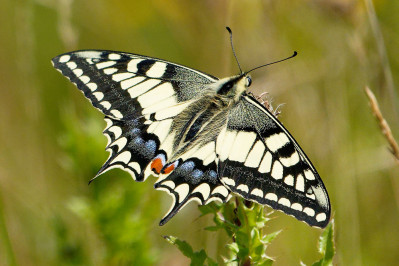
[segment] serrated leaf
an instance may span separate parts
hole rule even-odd
[[[268,259],[266,259],[263,261],[256,264],[259,266],[270,266],[272,265],[274,261],[270,259],[266,258]]]
[[[319,239],[319,253],[323,255],[326,254],[327,249],[329,240],[331,243],[333,235],[332,234],[332,228],[333,222],[332,220],[322,233]]]
[[[318,261],[311,265],[316,266],[323,266],[332,265],[333,257],[335,253],[334,240],[334,220],[332,220],[328,226],[325,229],[320,237],[319,242],[319,253],[324,257]]]
[[[251,235],[251,249],[253,249],[253,250],[259,247],[260,246],[265,249],[266,246],[261,242],[261,236],[258,228],[252,228],[250,235]],[[257,254],[260,256],[263,254]]]
[[[206,259],[207,259],[207,255],[205,251],[202,248],[199,252],[195,252],[191,258],[191,266],[203,266]]]
[[[255,227],[253,228],[252,228],[250,233],[251,239],[251,240],[253,243],[260,239],[260,236],[259,229]]]
[[[255,260],[260,260],[260,259],[266,250],[266,245],[260,244],[253,247],[253,252],[251,253],[251,257],[255,258],[253,259],[258,258]]]
[[[180,240],[177,238],[173,236],[164,236],[164,240],[165,239],[170,243],[178,247],[179,250],[187,257],[192,258],[194,253],[192,247],[185,241]]]
[[[199,209],[201,213],[200,217],[201,217],[208,214],[216,214],[221,209],[221,205],[217,205],[216,203],[212,202],[206,205],[199,205],[198,208]]]
[[[262,208],[264,207],[260,208],[258,216],[256,222],[256,227],[261,228],[263,228],[265,225],[270,219],[265,216],[264,212],[264,208]]]
[[[191,266],[200,266],[205,265],[205,261],[207,261],[210,266],[216,265],[218,264],[209,257],[207,255],[204,249],[202,249],[198,252],[194,252],[191,246],[185,241],[183,241],[173,236],[164,236],[165,239],[170,243],[178,247],[179,250],[187,257],[191,259]]]
[[[278,235],[283,231],[281,230],[274,232],[263,236],[261,241],[262,241],[263,244],[267,245],[271,243],[277,236]]]

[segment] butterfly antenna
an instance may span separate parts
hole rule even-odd
[[[293,54],[293,55],[290,56],[281,60],[280,60],[270,63],[256,67],[246,72],[245,74],[247,74],[252,71],[263,67],[277,63],[290,59],[294,57],[298,54],[295,50]]]
[[[240,64],[236,55],[233,43],[232,29],[231,31],[230,27],[227,26],[226,28],[228,31],[230,35],[230,41],[232,50],[237,63],[240,71],[240,74],[244,73],[243,72],[241,68]]]

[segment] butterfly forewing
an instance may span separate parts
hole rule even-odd
[[[182,66],[158,59],[132,54],[108,51],[87,50],[68,53],[56,57],[52,60],[54,67],[71,80],[91,101],[93,105],[107,115],[119,119],[129,119],[141,116],[143,111],[147,114],[153,112],[155,108],[161,109],[173,106],[178,103],[193,99],[202,93],[207,85],[216,81],[217,79],[209,75]]]
[[[330,213],[330,208],[328,196],[324,186],[318,174],[297,143],[276,118],[263,106],[250,96],[244,96],[242,100],[232,109],[228,118],[227,126],[219,136],[216,150],[219,156],[219,174],[223,183],[231,190],[247,199],[271,206],[313,226],[324,227],[328,224]]]

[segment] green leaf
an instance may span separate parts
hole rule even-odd
[[[332,220],[322,233],[319,240],[319,252],[323,257],[318,261],[313,264],[313,266],[322,266],[333,265],[332,261],[335,253],[334,240],[334,220]]]
[[[185,241],[180,240],[177,238],[173,236],[163,236],[168,242],[178,247],[178,248],[186,257],[191,258],[192,258],[194,253],[192,247]]]
[[[253,251],[251,254],[251,256],[254,260],[259,261],[261,260],[262,256],[266,250],[266,245],[260,244],[258,245],[257,245],[252,249]]]
[[[224,259],[226,265],[246,265],[249,263],[253,265],[271,265],[274,261],[265,254],[267,246],[281,231],[274,232],[263,236],[262,230],[268,220],[264,211],[264,207],[253,203],[249,205],[243,198],[236,198],[235,200],[221,205],[215,204],[211,204],[199,207],[202,216],[208,214],[213,214],[213,220],[214,224],[204,228],[208,231],[217,231],[222,228],[232,240],[233,242],[226,245],[229,251],[229,257]],[[207,256],[206,252],[203,249],[198,252],[193,251],[192,247],[186,242],[171,236],[164,237],[171,243],[177,246],[182,253],[187,257],[191,259],[191,265],[217,265],[217,263]]]
[[[199,209],[201,213],[201,217],[208,214],[212,214],[216,215],[217,212],[220,211],[220,210],[222,206],[217,204],[213,202],[210,203],[205,205],[199,205],[198,208]]]
[[[208,265],[217,265],[215,261],[208,257],[204,249],[202,249],[198,252],[194,252],[191,246],[185,241],[183,241],[173,236],[164,236],[164,240],[165,239],[170,243],[178,247],[179,250],[187,257],[191,259],[191,266],[200,266],[204,265],[207,259]]]
[[[272,259],[266,258],[265,259],[265,260],[256,264],[259,266],[270,266],[272,265],[274,261]]]
[[[271,243],[277,236],[278,235],[283,231],[281,230],[274,232],[263,236],[261,241],[262,241],[263,244],[267,245]]]
[[[206,254],[205,250],[201,249],[199,252],[195,252],[192,257],[191,260],[191,265],[194,266],[203,266],[207,258],[207,254]]]

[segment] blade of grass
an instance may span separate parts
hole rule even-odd
[[[391,152],[394,156],[396,162],[399,164],[399,147],[386,120],[384,118],[381,112],[377,101],[375,96],[371,90],[366,86],[365,89],[366,95],[368,96],[370,104],[371,109],[373,114],[376,118],[377,120],[382,133],[384,135],[388,142],[390,146]]]
[[[382,133],[387,140],[390,146],[390,150],[393,155],[395,160],[398,165],[399,163],[399,147],[395,139],[392,134],[392,132],[387,122],[383,116],[381,112],[377,101],[375,96],[370,89],[366,85],[365,92],[369,99],[371,109],[373,114],[377,120]],[[396,178],[391,176],[390,180],[392,184],[393,191],[396,201],[396,206],[399,211],[399,180]]]
[[[365,3],[369,20],[374,37],[376,41],[378,52],[381,59],[381,63],[382,65],[386,83],[386,87],[388,91],[392,112],[395,116],[396,121],[398,119],[398,115],[396,107],[398,106],[397,102],[397,96],[394,83],[393,77],[386,50],[386,48],[382,32],[381,31],[375,9],[372,0],[365,0]]]

